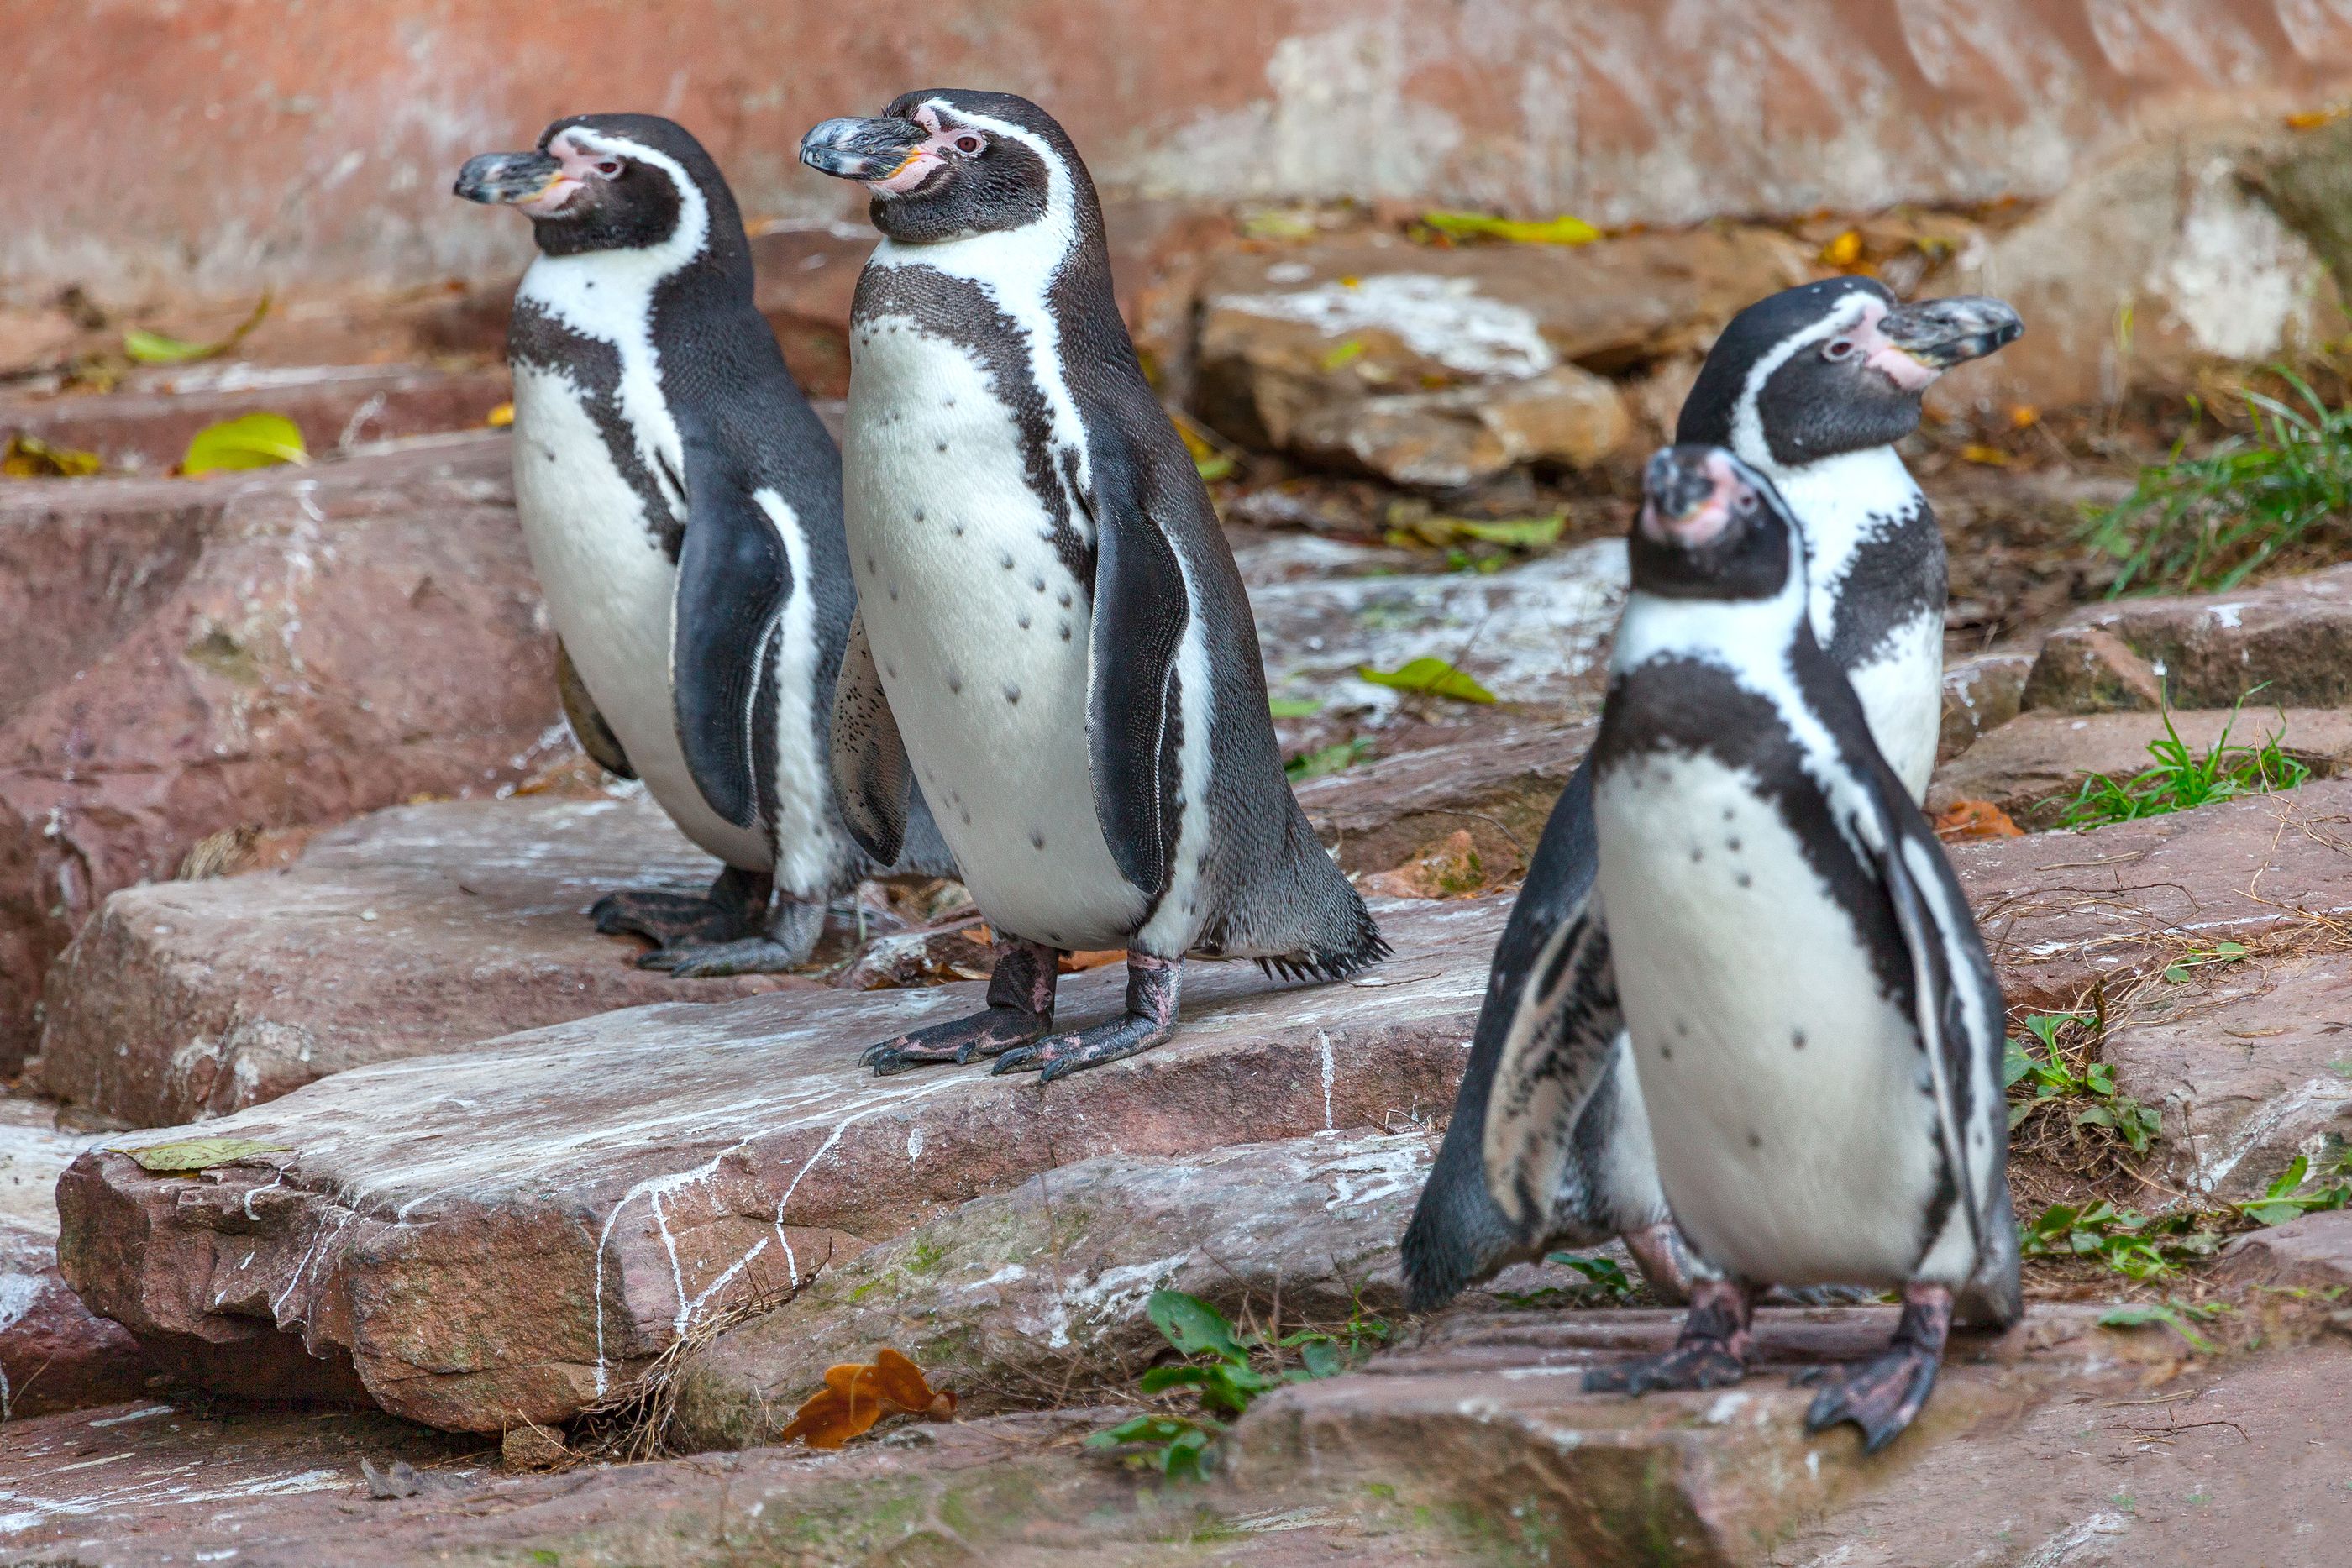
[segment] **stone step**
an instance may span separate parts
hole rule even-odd
[[[132,1338],[118,1325],[91,1312],[61,1278],[57,1257],[58,1214],[54,1194],[58,1175],[97,1136],[54,1131],[52,1108],[37,1102],[0,1099],[0,1422],[132,1397],[143,1389],[152,1371]]]
[[[1377,1495],[1482,1520],[1500,1550],[1530,1555],[1555,1542],[1567,1553],[1534,1559],[1590,1564],[1758,1564],[1802,1523],[1857,1496],[1902,1488],[1905,1472],[1924,1457],[2003,1424],[2046,1400],[2116,1396],[2179,1369],[2186,1355],[2175,1339],[2124,1336],[2091,1326],[2096,1309],[2038,1308],[2005,1336],[1958,1334],[1930,1401],[1915,1427],[1881,1455],[1866,1458],[1851,1426],[1808,1437],[1801,1422],[1814,1392],[1789,1385],[1787,1374],[1804,1367],[1864,1359],[1883,1348],[1897,1315],[1893,1308],[1760,1312],[1757,1357],[1747,1381],[1733,1388],[1629,1397],[1581,1392],[1585,1369],[1672,1345],[1680,1313],[1595,1312],[1442,1318],[1423,1343],[1375,1360],[1359,1375],[1285,1387],[1256,1401],[1229,1437],[1227,1464],[1236,1486],[1269,1497]]]
[[[1039,1172],[1103,1155],[1169,1155],[1440,1115],[1447,1109],[1506,904],[1493,899],[1381,906],[1398,958],[1338,985],[1278,986],[1245,965],[1195,965],[1189,973],[1181,1032],[1169,1047],[1049,1087],[965,1068],[877,1080],[856,1061],[864,1045],[910,1025],[979,1007],[981,984],[857,995],[789,991],[728,1003],[639,1008],[538,1030],[471,1051],[357,1067],[267,1104],[201,1124],[203,1135],[248,1139],[270,1151],[195,1178],[152,1174],[122,1153],[85,1154],[60,1182],[66,1274],[94,1307],[129,1326],[166,1364],[246,1393],[358,1393],[427,1424],[479,1431],[566,1418],[625,1385],[631,1374],[709,1315]],[[1125,982],[1116,967],[1065,979],[1063,1017],[1076,1025],[1110,1013]],[[123,1147],[168,1141],[142,1133],[111,1140]]]
[[[2148,745],[2167,738],[2166,718],[2194,757],[2201,758],[2226,736],[2229,746],[2260,747],[2275,735],[2284,752],[2319,777],[2334,776],[2352,762],[2352,710],[2329,708],[2258,709],[2176,709],[2166,715],[2150,712],[2077,714],[2036,710],[1990,731],[1965,753],[1938,768],[1927,798],[1928,813],[1937,816],[1958,800],[1990,800],[2028,830],[2053,828],[2093,774],[2125,782],[2154,766]]]
[[[0,486],[0,1071],[12,1071],[34,1045],[34,1009],[48,963],[110,891],[173,875],[194,843],[226,828],[330,823],[419,795],[488,794],[529,774],[549,749],[565,746],[553,690],[551,646],[511,507],[507,437],[488,433],[308,468],[203,480],[26,480]]]
[[[2352,702],[2352,566],[2338,566],[2226,592],[2123,600],[2078,609],[2053,633],[2026,684],[2025,706],[2075,711],[2157,706],[2156,693],[2182,708],[2226,708],[2260,687],[2252,701],[2291,707],[2337,707]],[[2112,637],[2119,651],[2091,633]]]
[[[2228,938],[2243,942],[2272,933],[2320,930],[2323,923],[2352,913],[2352,780],[2335,780],[2077,833],[2050,833],[1950,845],[1951,858],[1981,925],[2011,1005],[2056,1009],[2074,1006],[2096,981],[2117,982],[2162,968],[2176,958]]]
[[[29,1072],[47,1092],[132,1126],[165,1125],[247,1108],[349,1067],[465,1048],[492,1037],[656,1001],[720,1000],[814,982],[773,975],[686,981],[633,967],[644,942],[596,934],[584,912],[602,894],[621,888],[707,889],[719,863],[688,842],[641,790],[586,800],[534,798],[395,807],[317,835],[292,865],[250,874],[132,887],[112,896],[50,972],[40,1055]]]
[[[416,435],[479,429],[493,408],[509,399],[509,380],[504,368],[449,372],[416,366],[267,367],[230,362],[191,366],[164,374],[142,372],[112,394],[0,395],[0,432],[19,431],[58,446],[97,453],[110,472],[162,474],[182,461],[191,437],[207,425],[259,410],[283,414],[298,424],[313,456],[340,455],[366,444]]]

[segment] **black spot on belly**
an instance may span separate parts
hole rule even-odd
[[[1000,550],[1000,564],[1003,569],[1009,570],[1013,569],[1015,563],[1011,552]]]
[[[1671,1060],[1672,1053],[1671,1047],[1661,1045],[1659,1049],[1660,1055],[1662,1060]]]
[[[1017,705],[1020,699],[1021,692],[1017,684],[1006,683],[1003,688],[1005,698],[1010,705]]]
[[[1030,833],[1030,840],[1034,850],[1041,851],[1045,848],[1045,841],[1042,831],[1033,828]]]
[[[1736,873],[1736,882],[1738,886],[1744,889],[1752,886],[1752,879],[1749,873],[1743,872]]]
[[[1068,608],[1072,603],[1072,595],[1070,590],[1063,589],[1056,595],[1057,603],[1064,608]]]
[[[1041,575],[1033,575],[1032,585],[1033,591],[1041,593],[1045,592],[1045,583]]]
[[[924,509],[917,508],[913,515],[914,521],[919,524],[926,521],[926,514]]]
[[[1791,1042],[1793,1049],[1800,1051],[1803,1050],[1807,1043],[1806,1035],[1802,1030],[1792,1030],[1791,1037]]]
[[[950,669],[946,677],[948,688],[951,695],[961,693],[962,679],[960,670]]]
[[[945,453],[948,449],[948,443],[942,440],[936,443],[936,450],[940,453]]]
[[[1068,622],[1064,622],[1059,625],[1060,639],[1067,643],[1072,637],[1072,626]]]
[[[1759,1150],[1762,1146],[1762,1140],[1759,1134],[1751,1129],[1748,1134],[1748,1146],[1753,1150]]]
[[[1738,837],[1727,839],[1726,846],[1727,850],[1734,853],[1739,852],[1742,847],[1742,841]]]
[[[951,525],[951,530],[954,537],[961,538],[965,532],[965,526],[961,522]]]
[[[895,603],[899,598],[899,590],[896,582],[887,585],[887,598]]]
[[[1019,628],[1024,630],[1030,629],[1032,622],[1031,615],[1025,611],[1019,612],[1016,618]]]
[[[1690,852],[1690,858],[1693,863],[1700,863],[1703,860],[1703,851],[1695,845]]]

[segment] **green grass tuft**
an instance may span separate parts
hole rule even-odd
[[[2294,789],[2309,778],[2309,768],[2283,750],[2284,727],[2255,745],[2230,745],[2229,738],[2238,710],[2233,706],[2231,719],[2201,756],[2181,739],[2168,709],[2161,715],[2165,734],[2147,745],[2153,766],[2122,781],[2104,774],[2090,777],[2059,819],[2063,829],[2084,829],[2182,810],[2245,795]]]
[[[2202,457],[2189,458],[2178,443],[2168,461],[2144,468],[2131,495],[2117,506],[2094,516],[2087,529],[2088,542],[2122,563],[2109,597],[2136,592],[2226,591],[2285,551],[2344,529],[2352,517],[2352,409],[2329,409],[2305,382],[2282,370],[2294,402],[2251,392],[2244,396],[2253,433],[2226,437]]]

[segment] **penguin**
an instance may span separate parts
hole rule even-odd
[[[1389,951],[1373,919],[1311,830],[1282,772],[1247,595],[1194,464],[1147,382],[1113,298],[1100,209],[1087,172],[1063,128],[1034,103],[1001,92],[932,90],[901,96],[878,117],[831,119],[806,134],[800,154],[815,170],[864,183],[880,239],[855,293],[845,445],[847,535],[861,607],[835,699],[833,760],[845,821],[876,858],[895,851],[911,781],[919,782],[998,943],[985,1012],[876,1043],[864,1058],[880,1074],[989,1055],[996,1073],[1037,1070],[1046,1081],[1155,1047],[1171,1035],[1185,956],[1249,956],[1283,977],[1345,977]],[[1126,1010],[1108,1023],[1055,1032],[1056,955],[1118,946],[1128,952]]]
[[[1621,1020],[1647,1102],[1657,1176],[1696,1264],[1690,1311],[1673,1351],[1587,1374],[1588,1390],[1716,1387],[1744,1376],[1750,1313],[1759,1287],[1847,1283],[1900,1291],[1904,1307],[1888,1351],[1852,1368],[1822,1372],[1807,1429],[1853,1422],[1875,1453],[1909,1423],[1927,1397],[1953,1322],[2006,1327],[2021,1314],[2018,1240],[2006,1183],[2003,1001],[1969,906],[1934,832],[1875,740],[1853,686],[1813,636],[1804,539],[1770,480],[1722,448],[1683,444],[1653,457],[1630,547],[1631,587],[1592,758],[1594,890],[1570,919],[1559,967],[1595,977],[1585,1009],[1533,1054],[1504,1066],[1515,1091],[1558,1098],[1564,1125],[1607,1070]]]
[[[1678,417],[1678,441],[1724,446],[1773,482],[1800,526],[1806,551],[1814,634],[1853,684],[1874,737],[1915,800],[1925,797],[1940,724],[1945,550],[1932,511],[1894,445],[1918,426],[1921,393],[1947,370],[2000,350],[2022,331],[2018,313],[2000,299],[1965,296],[1903,305],[1875,278],[1837,277],[1769,295],[1734,316],[1709,352]],[[1575,769],[1540,838],[1524,885],[1498,945],[1455,1109],[1402,1246],[1410,1297],[1423,1311],[1441,1304],[1471,1281],[1558,1246],[1595,1246],[1622,1236],[1655,1294],[1678,1302],[1687,1289],[1686,1267],[1655,1177],[1641,1084],[1620,1051],[1572,1130],[1528,1120],[1531,1103],[1496,1100],[1498,1064],[1573,1021],[1583,980],[1559,967],[1569,917],[1586,902],[1594,873],[1591,758]],[[1501,1173],[1521,1167],[1520,1145],[1558,1139],[1569,1145],[1559,1191],[1528,1195],[1510,1190]]]
[[[604,113],[556,120],[530,152],[481,154],[463,166],[454,191],[466,200],[514,206],[530,217],[539,251],[517,293],[509,331],[516,499],[527,546],[558,633],[558,693],[583,748],[612,773],[639,779],[688,838],[725,863],[707,899],[631,890],[607,894],[590,911],[599,931],[652,938],[638,965],[687,977],[784,970],[808,961],[832,897],[875,866],[842,825],[829,780],[828,712],[855,604],[841,519],[839,452],[797,386],[754,302],[751,251],[732,194],[712,159],[684,128],[656,116]],[[919,803],[907,869],[952,875],[953,865]]]

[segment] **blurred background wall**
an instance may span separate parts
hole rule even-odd
[[[797,167],[797,138],[822,117],[876,109],[910,86],[987,86],[1030,95],[1062,118],[1113,193],[1234,200],[1395,199],[1528,213],[1571,212],[1609,226],[2048,196],[2119,146],[2231,116],[2276,118],[2352,79],[2352,0],[974,0],[916,6],[792,0],[5,0],[0,20],[10,41],[10,155],[0,162],[0,298],[19,304],[63,287],[233,293],[253,284],[396,287],[511,272],[528,243],[520,225],[453,222],[446,184],[470,152],[528,143],[549,119],[579,110],[646,110],[681,118],[709,142],[756,222],[853,216],[855,193]]]

